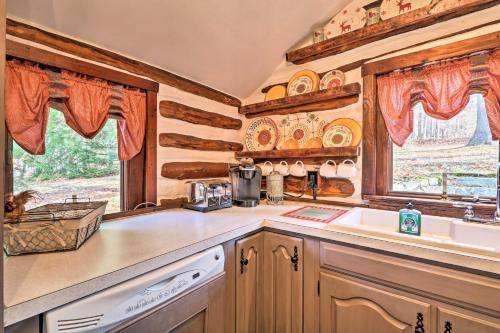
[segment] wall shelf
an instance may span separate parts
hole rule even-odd
[[[288,161],[301,160],[306,164],[320,164],[329,159],[335,160],[348,158],[351,159],[356,160],[360,153],[360,147],[349,146],[347,147],[321,148],[298,149],[288,150],[255,151],[244,151],[235,153],[236,158],[249,157],[258,162],[265,160],[286,160]]]
[[[295,50],[289,51],[286,56],[287,61],[297,64],[303,64],[315,60],[337,54],[380,40],[396,35],[442,22],[480,10],[494,6],[498,4],[498,0],[468,0],[463,2],[460,6],[433,14],[428,7],[421,8],[369,26],[305,47]]]
[[[282,115],[302,112],[328,110],[335,109],[353,104],[358,101],[361,91],[361,87],[359,83],[351,83],[343,86],[299,95],[286,97],[269,101],[243,106],[239,108],[239,113],[244,115],[248,118],[252,118],[269,115]]]

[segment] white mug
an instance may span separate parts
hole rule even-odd
[[[331,178],[336,177],[337,173],[336,168],[337,170],[337,166],[334,160],[329,160],[322,164],[319,171],[320,176],[327,178]]]
[[[303,162],[301,161],[297,161],[296,163],[290,166],[290,173],[292,176],[299,177],[304,177],[307,173],[306,169]]]
[[[279,164],[275,165],[274,170],[275,171],[284,176],[290,175],[289,174],[289,169],[288,165],[286,161],[281,161]]]
[[[271,174],[272,171],[273,173],[273,166],[272,162],[268,161],[263,162],[265,163],[259,165],[260,168],[262,172],[262,176],[267,176]]]
[[[356,176],[357,172],[356,166],[354,161],[348,159],[344,161],[343,160],[342,164],[338,165],[337,170],[337,176],[343,178],[351,178]]]

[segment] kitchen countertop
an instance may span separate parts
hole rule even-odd
[[[4,257],[4,326],[9,325],[117,284],[195,253],[263,228],[279,231],[291,232],[325,240],[415,259],[421,261],[494,277],[500,278],[500,258],[480,257],[482,256],[364,235],[330,227],[326,228],[326,224],[295,219],[281,216],[281,214],[305,206],[288,201],[284,206],[268,206],[264,204],[254,208],[244,208],[236,207],[205,213],[179,209],[170,210],[115,220],[102,224],[100,231],[95,234],[77,251],[41,254],[12,257]]]

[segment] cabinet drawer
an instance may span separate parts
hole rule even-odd
[[[359,274],[369,279],[373,279],[377,282],[386,282],[398,288],[412,292],[419,291],[438,296],[438,298],[446,300],[454,300],[460,305],[479,307],[496,316],[500,316],[500,283],[498,279],[489,278],[444,268],[403,259],[342,246],[329,243],[321,242],[320,247],[320,263],[322,267],[330,269],[338,269]]]

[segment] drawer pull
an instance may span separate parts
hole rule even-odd
[[[292,258],[291,256],[291,261],[294,266],[294,270],[297,271],[298,271],[299,256],[298,255],[298,247],[296,246],[294,246],[294,254]]]
[[[445,329],[444,333],[451,333],[452,331],[452,326],[451,322],[447,321],[445,323]]]
[[[418,314],[417,312],[417,320],[414,333],[425,333],[424,325],[423,322],[424,318],[423,314],[419,312]]]
[[[241,250],[240,263],[240,270],[242,275],[244,272],[244,266],[248,265],[249,262],[247,258],[245,258],[244,253],[244,249]]]

